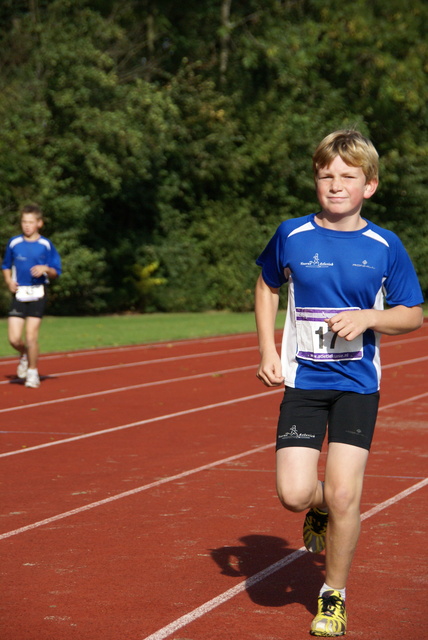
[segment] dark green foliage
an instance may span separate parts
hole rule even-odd
[[[399,233],[413,259],[425,291],[428,287],[427,161],[428,47],[425,34],[428,6],[423,0],[414,0],[404,8],[400,0],[344,3],[338,0],[229,0],[176,2],[169,0],[58,0],[4,1],[0,9],[0,226],[2,247],[17,230],[17,210],[26,201],[38,201],[46,213],[45,234],[53,240],[63,256],[64,274],[51,288],[51,311],[60,314],[137,310],[146,311],[251,310],[257,269],[253,262],[281,220],[317,210],[310,165],[312,150],[323,135],[341,126],[357,126],[372,138],[381,155],[381,180],[378,192],[366,206],[365,215]],[[0,309],[4,314],[9,296],[2,291]]]

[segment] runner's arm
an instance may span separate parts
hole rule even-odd
[[[31,268],[31,272],[32,276],[36,277],[40,277],[44,275],[46,275],[49,279],[53,279],[57,277],[57,273],[56,269],[47,265],[36,265]]]
[[[18,285],[16,281],[12,279],[12,270],[10,269],[3,269],[3,274],[6,285],[8,288],[12,293],[16,293]]]
[[[330,330],[349,341],[352,340],[368,329],[371,329],[382,334],[391,335],[398,335],[411,332],[417,329],[422,325],[423,319],[423,312],[420,305],[409,307],[402,305],[398,305],[384,310],[367,309],[342,312],[333,316],[326,321]]]
[[[275,345],[275,322],[279,304],[279,289],[271,287],[265,283],[261,274],[257,281],[255,291],[255,310],[260,356],[261,358],[256,376],[267,386],[280,386],[284,380],[282,373],[281,361]]]

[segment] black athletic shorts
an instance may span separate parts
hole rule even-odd
[[[368,394],[364,394],[334,390],[306,390],[287,387],[281,404],[277,432],[277,449],[288,447],[306,447],[321,450],[328,426],[328,443],[335,442],[353,445],[369,450],[371,445],[376,421],[379,401],[379,392]]]
[[[46,294],[45,296],[37,300],[25,302],[17,300],[15,296],[13,296],[9,312],[9,317],[18,317],[24,319],[28,317],[33,317],[42,318],[43,316],[46,303]]]

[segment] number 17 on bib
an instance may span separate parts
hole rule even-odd
[[[359,336],[352,341],[348,341],[329,330],[326,320],[342,311],[357,310],[359,308],[303,308],[296,308],[297,357],[314,361],[333,361],[360,360],[363,356],[363,335]]]

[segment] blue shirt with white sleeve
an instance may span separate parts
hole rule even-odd
[[[356,231],[340,231],[324,228],[317,224],[314,213],[307,216],[286,220],[281,224],[256,262],[262,269],[262,278],[270,286],[276,289],[288,281],[288,306],[282,344],[281,359],[286,386],[304,389],[332,389],[369,394],[379,390],[381,373],[379,349],[381,335],[371,329],[350,342],[330,331],[325,320],[341,311],[363,309],[384,309],[384,300],[391,306],[403,305],[409,307],[422,304],[423,297],[416,273],[407,252],[397,235],[366,220],[366,227]]]
[[[58,277],[61,273],[61,260],[58,252],[52,243],[46,237],[40,236],[36,241],[27,241],[23,235],[19,235],[10,239],[7,245],[2,265],[2,269],[11,269],[14,273],[14,278],[20,286],[30,286],[34,285],[47,284],[48,280],[47,276],[35,277],[31,275],[31,267],[38,265],[46,265],[56,270]]]

